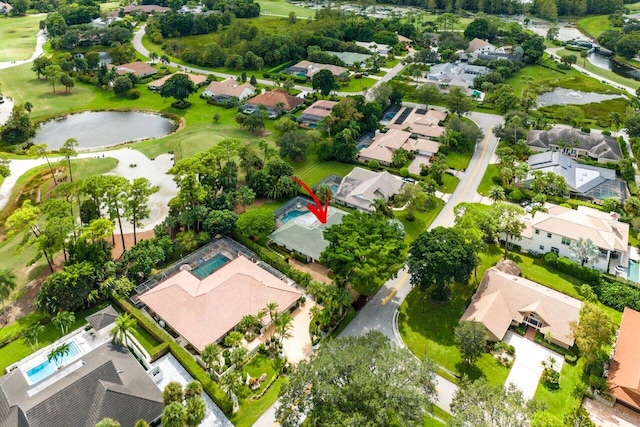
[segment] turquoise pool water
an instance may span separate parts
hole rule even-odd
[[[37,383],[54,374],[57,370],[57,366],[55,360],[45,360],[45,361],[25,372],[31,385]],[[69,352],[58,360],[58,364],[61,364],[73,358],[81,353],[81,352],[76,343],[72,341],[73,342],[69,342]]]
[[[628,270],[627,279],[633,281],[637,283],[640,283],[639,279],[639,275],[640,265],[637,261],[631,260],[630,259]]]
[[[286,223],[291,220],[303,215],[309,212],[309,211],[305,209],[305,210],[302,211],[298,210],[294,210],[290,211],[280,219],[282,224]]]
[[[203,262],[199,265],[191,270],[192,273],[201,280],[205,278],[224,265],[230,261],[227,257],[221,254],[217,254],[209,259]]]

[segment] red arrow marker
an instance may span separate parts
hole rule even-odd
[[[326,224],[327,220],[329,201],[331,197],[331,193],[330,191],[324,206],[320,201],[313,191],[298,177],[292,176],[291,179],[292,179],[303,187],[309,194],[312,198],[316,205],[308,204],[307,207],[311,213],[313,213],[316,217],[322,224]]]

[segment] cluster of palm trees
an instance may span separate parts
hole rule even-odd
[[[184,392],[181,383],[173,381],[166,386],[163,392],[163,403],[165,406],[161,419],[162,427],[196,427],[200,425],[205,418],[207,409],[206,404],[202,396],[203,392],[203,388],[201,383],[197,381],[192,381],[185,387]]]

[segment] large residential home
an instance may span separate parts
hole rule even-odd
[[[294,65],[283,70],[284,73],[290,74],[296,76],[305,77],[310,79],[317,73],[322,70],[328,70],[336,77],[348,75],[349,70],[343,67],[329,64],[316,63],[305,60],[303,60]]]
[[[504,59],[512,61],[522,61],[524,50],[520,47],[512,48],[511,46],[497,47],[485,40],[475,38],[470,41],[468,46],[465,50],[465,53],[461,59],[471,62],[476,59],[488,61],[496,59]]]
[[[112,342],[110,333],[118,314],[112,307],[108,307],[86,318],[91,327],[70,334],[64,338],[70,349],[64,361],[58,366],[47,359],[47,355],[56,345],[46,348],[8,368],[7,373],[0,378],[0,427],[93,427],[106,416],[118,422],[123,426],[133,426],[137,420],[143,419],[152,425],[160,419],[164,406],[161,392],[147,372],[145,368],[127,348]],[[150,367],[144,359],[145,367]]]
[[[440,124],[447,118],[447,113],[432,109],[428,110],[409,107],[402,107],[386,126],[389,129],[396,129],[409,131],[414,135],[430,138],[436,138],[442,136],[446,129]]]
[[[598,132],[585,133],[579,130],[571,129],[567,127],[556,126],[547,131],[537,130],[528,131],[527,144],[532,151],[540,152],[551,151],[559,151],[569,156],[574,157],[585,156],[602,163],[619,161],[622,157],[621,151],[618,143],[616,139]]]
[[[627,307],[626,307],[623,312],[619,331],[613,349],[613,355],[611,359],[608,375],[608,393],[615,398],[616,402],[620,403],[637,411],[640,411],[640,360],[637,355],[640,355],[640,339],[638,339],[638,331],[640,331],[640,313]]]
[[[277,302],[280,312],[292,310],[301,297],[302,293],[247,258],[241,255],[206,276],[198,271],[184,269],[169,277],[153,288],[139,296],[139,300],[146,305],[147,309],[164,322],[199,352],[203,351],[208,344],[220,341],[239,324],[245,315],[255,315],[270,302]]]
[[[110,69],[115,68],[117,73],[120,75],[125,75],[130,73],[134,74],[137,78],[144,78],[153,75],[157,73],[157,69],[150,65],[144,62],[138,61],[119,65],[110,65],[106,66]]]
[[[337,103],[336,101],[322,100],[318,100],[305,109],[302,114],[298,117],[297,122],[301,127],[312,128],[312,129],[317,127],[320,121],[330,115],[332,109]]]
[[[163,14],[172,10],[168,7],[159,6],[154,4],[146,5],[135,5],[131,4],[124,7],[122,12],[125,14],[130,14],[136,12],[152,14]]]
[[[483,40],[478,38],[475,38],[469,42],[468,46],[465,50],[465,53],[477,56],[479,54],[483,53],[496,51],[498,48],[487,40]]]
[[[617,213],[606,213],[590,207],[580,206],[575,210],[552,204],[546,202],[544,207],[548,212],[536,211],[533,216],[527,215],[522,219],[526,226],[519,239],[509,241],[521,246],[522,250],[543,253],[551,252],[578,262],[570,251],[571,243],[581,238],[590,239],[600,252],[600,257],[591,265],[584,265],[602,271],[615,273],[618,265],[626,267],[629,261],[629,248],[628,244],[629,224],[619,221]]]
[[[377,54],[383,56],[387,56],[391,50],[391,46],[384,44],[379,44],[372,41],[370,42],[364,42],[356,41],[355,44],[368,50],[373,54]]]
[[[618,179],[615,170],[579,163],[558,151],[550,151],[530,156],[528,160],[529,172],[526,178],[518,183],[528,188],[535,179],[533,172],[538,171],[545,173],[552,172],[565,178],[571,196],[585,200],[600,202],[608,198],[613,198],[623,203],[627,196],[627,187],[625,181]]]
[[[248,83],[241,83],[232,78],[228,78],[220,82],[216,81],[211,82],[201,95],[201,97],[214,99],[219,102],[223,102],[233,100],[243,101],[255,94],[255,87]]]
[[[377,160],[381,165],[390,166],[393,161],[393,153],[400,148],[416,154],[416,158],[420,157],[423,164],[428,164],[431,156],[438,152],[441,143],[428,139],[412,137],[412,133],[407,131],[396,129],[390,129],[385,133],[381,133],[377,131],[370,145],[359,152],[358,156],[358,160],[365,163],[371,160]]]
[[[406,183],[402,179],[385,171],[383,172],[375,172],[358,167],[355,167],[350,173],[343,178],[337,191],[335,197],[336,202],[340,203],[348,207],[368,212],[374,212],[373,204],[376,199],[383,199],[387,201],[400,191],[401,187]]]
[[[504,260],[486,271],[481,282],[470,303],[460,320],[465,321],[476,321],[482,323],[486,328],[490,341],[502,341],[510,325],[518,325],[523,324],[551,337],[552,342],[564,348],[570,348],[574,343],[570,328],[571,322],[577,322],[582,305],[580,301],[527,279],[520,277],[520,268],[512,260]]]
[[[473,65],[459,61],[455,63],[448,63],[436,64],[431,67],[427,75],[427,79],[432,82],[442,86],[455,86],[465,88],[470,88],[473,84],[474,78],[487,74],[492,71],[489,67]]]
[[[286,90],[277,90],[267,91],[250,99],[241,107],[241,111],[246,114],[251,114],[258,113],[263,106],[266,110],[269,118],[277,118],[280,114],[293,111],[304,102],[303,98],[296,97],[288,94]]]
[[[164,76],[161,78],[153,81],[148,84],[148,89],[155,91],[160,91],[162,87],[166,82],[170,78],[174,75],[179,74],[186,74],[196,87],[200,87],[207,83],[207,76],[190,73],[177,72],[177,73]]]
[[[13,8],[9,3],[4,2],[0,2],[0,14],[9,14]]]
[[[324,239],[323,234],[324,230],[333,225],[341,223],[342,219],[348,213],[344,211],[330,206],[328,210],[327,221],[325,224],[320,223],[314,214],[309,212],[291,219],[281,224],[269,237],[271,241],[279,245],[306,257],[308,261],[315,262],[319,261],[321,253],[329,246],[329,242]],[[302,198],[301,203],[305,204],[304,209],[307,203],[312,203],[311,200]]]

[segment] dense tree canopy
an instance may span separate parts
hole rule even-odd
[[[384,283],[395,276],[402,266],[404,259],[403,251],[405,247],[402,231],[385,217],[379,214],[370,214],[362,212],[354,212],[344,217],[341,223],[330,226],[324,232],[324,238],[329,242],[329,246],[321,253],[320,261],[335,273],[337,282],[345,283],[350,282],[362,293],[370,293],[375,291]]]
[[[372,331],[361,337],[348,337],[326,341],[311,357],[310,361],[304,361],[296,366],[290,376],[290,380],[281,393],[281,404],[276,415],[284,427],[299,426],[305,422],[311,425],[341,426],[356,425],[421,425],[423,415],[430,410],[435,393],[435,377],[431,363],[422,363],[406,350],[393,345],[380,332]]]

